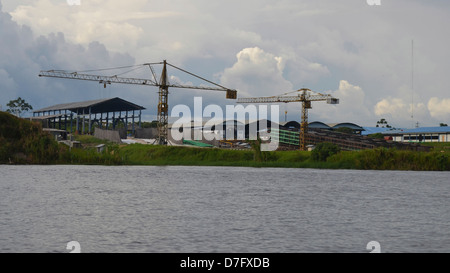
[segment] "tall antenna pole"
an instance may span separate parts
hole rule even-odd
[[[412,87],[411,96],[411,117],[413,126],[414,128],[414,40],[412,40],[412,53],[411,58],[412,56],[411,66],[412,64],[411,71],[411,89]]]

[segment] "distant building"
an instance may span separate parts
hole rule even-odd
[[[411,129],[395,130],[388,131],[382,132],[383,135],[391,137],[393,141],[400,142],[411,142],[415,143],[428,142],[450,142],[450,126],[444,127],[424,127]]]

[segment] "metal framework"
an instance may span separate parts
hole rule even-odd
[[[322,94],[314,92],[309,89],[304,88],[296,91],[284,94],[280,96],[265,97],[249,98],[242,98],[238,99],[237,103],[279,103],[302,102],[302,116],[300,125],[300,137],[299,135],[300,150],[306,150],[306,134],[308,130],[308,109],[312,108],[311,101],[325,101],[329,104],[339,104],[339,99],[335,98],[328,94]],[[299,93],[294,96],[285,96],[291,93]]]
[[[112,98],[110,99],[104,99],[81,102],[76,102],[56,105],[33,111],[33,120],[48,120],[50,129],[52,124],[55,129],[57,125],[61,130],[64,123],[64,129],[68,130],[68,119],[70,123],[70,132],[73,132],[73,126],[74,118],[75,116],[76,127],[76,131],[84,134],[86,131],[91,134],[94,123],[97,123],[100,129],[105,125],[107,129],[111,121],[113,130],[120,121],[124,122],[125,128],[128,128],[129,120],[130,118],[132,122],[132,131],[135,132],[135,119],[138,118],[138,126],[141,127],[141,113],[145,108],[119,98]],[[85,131],[85,119],[88,119],[88,129]],[[125,115],[121,115],[123,111]],[[80,119],[82,120],[81,123],[80,127]]]
[[[108,76],[87,74],[75,72],[71,72],[62,70],[57,70],[41,71],[38,77],[47,77],[69,79],[90,81],[94,81],[105,85],[114,83],[127,84],[149,86],[154,86],[159,88],[158,115],[158,137],[157,142],[161,145],[167,145],[168,141],[168,111],[169,113],[168,100],[169,88],[195,89],[199,90],[222,91],[226,92],[226,99],[237,99],[237,91],[233,89],[230,89],[205,79],[192,73],[177,67],[165,61],[158,63],[147,63],[139,66],[148,66],[152,73],[153,79],[129,78],[116,76]],[[195,77],[215,86],[216,87],[183,85],[168,83],[167,66],[169,66]],[[162,63],[163,67],[160,80],[158,81],[154,72],[153,65],[161,65]]]

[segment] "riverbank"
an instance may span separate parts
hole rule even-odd
[[[379,148],[379,149],[356,151],[342,151],[334,155],[329,156],[324,161],[313,160],[311,152],[299,151],[287,151],[263,152],[262,160],[255,160],[256,156],[254,151],[245,151],[210,149],[205,149],[178,147],[167,147],[136,144],[120,148],[119,153],[122,159],[122,163],[126,165],[185,165],[208,166],[229,166],[262,167],[305,168],[344,169],[375,170],[401,170],[424,171],[450,171],[450,157],[448,153],[435,152],[418,152]]]
[[[433,145],[434,149],[430,152],[421,152],[380,148],[371,150],[351,151],[342,151],[328,155],[319,159],[313,157],[311,152],[301,151],[287,151],[261,152],[257,149],[251,150],[236,150],[146,145],[141,144],[121,145],[106,143],[105,151],[97,152],[95,145],[106,142],[87,136],[80,136],[80,141],[86,145],[80,149],[71,149],[63,144],[59,144],[49,135],[42,131],[39,125],[13,116],[6,113],[0,113],[0,164],[68,164],[91,165],[149,165],[158,166],[173,165],[196,166],[225,166],[258,167],[307,168],[341,169],[378,170],[446,171],[450,171],[450,144],[445,143]]]

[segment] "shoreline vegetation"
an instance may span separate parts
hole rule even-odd
[[[318,145],[313,152],[301,151],[286,151],[262,152],[258,149],[259,143],[252,143],[253,150],[236,150],[146,145],[140,144],[120,145],[99,140],[91,136],[77,136],[77,140],[83,143],[83,148],[70,148],[66,145],[57,143],[50,135],[43,131],[40,125],[0,111],[0,164],[11,164],[98,165],[141,165],[162,166],[173,165],[198,166],[270,167],[297,168],[347,169],[364,170],[444,171],[450,171],[450,143],[444,143],[426,144],[434,147],[430,152],[422,152],[381,148],[357,151],[341,151],[328,144]],[[99,144],[107,144],[103,152],[97,152],[95,146]]]

